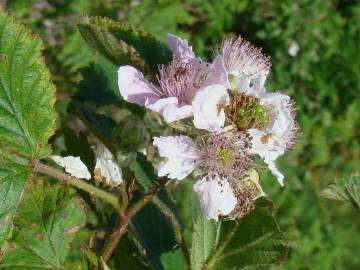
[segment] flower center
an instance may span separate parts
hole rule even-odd
[[[234,151],[230,149],[222,148],[220,148],[217,154],[217,159],[220,164],[226,167],[227,167],[233,163],[235,156]]]
[[[227,120],[232,123],[240,130],[246,130],[252,128],[261,128],[265,126],[269,121],[267,109],[264,106],[260,105],[260,99],[237,91],[230,91],[231,101],[227,111]]]

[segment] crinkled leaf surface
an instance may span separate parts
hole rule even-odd
[[[55,127],[55,121],[56,115],[53,107],[55,100],[54,94],[55,90],[51,82],[49,73],[45,66],[41,57],[41,48],[42,44],[40,40],[30,35],[23,27],[12,22],[11,18],[6,16],[4,12],[0,10],[0,120],[0,145],[5,145],[13,149],[19,154],[33,158],[40,158],[46,156],[49,152],[47,145],[47,141],[52,134]]]
[[[85,223],[86,219],[84,208],[82,204],[78,199],[71,196],[66,189],[59,186],[53,186],[38,179],[36,183],[28,183],[25,189],[24,195],[24,199],[19,207],[17,214],[14,220],[14,228],[13,237],[8,242],[7,251],[3,257],[1,263],[1,267],[15,267],[15,269],[40,269],[44,268],[55,269],[61,268],[65,260],[75,234]]]
[[[12,221],[19,203],[23,189],[25,179],[29,178],[31,173],[27,166],[23,165],[24,160],[20,160],[15,156],[6,156],[0,153],[0,247],[2,247],[4,242],[9,235],[11,231],[12,227]]]
[[[150,34],[134,28],[128,24],[124,23],[116,22],[106,18],[96,17],[84,17],[82,22],[79,25],[79,29],[86,41],[111,61],[118,65],[130,64],[136,67],[145,73],[151,72],[156,73],[159,64],[167,64],[171,59],[172,54],[167,45],[159,41]]]
[[[352,176],[348,178],[344,178],[336,180],[335,183],[329,185],[326,189],[322,191],[321,195],[326,198],[329,199],[349,202],[350,203],[360,210],[360,176],[358,175],[356,176]]]
[[[12,19],[0,9],[0,248],[12,228],[12,220],[20,200],[25,179],[29,178],[31,174],[28,161],[20,156],[33,159],[45,157],[50,152],[47,142],[55,127],[54,94],[55,90],[50,80],[50,75],[44,64],[40,54],[42,44],[40,40],[32,35],[20,25],[13,23]]]
[[[146,72],[150,69],[148,67],[135,48],[121,40],[117,40],[115,36],[104,27],[100,27],[91,19],[87,17],[83,17],[83,21],[78,24],[79,30],[84,39],[89,43],[89,45],[117,66],[122,65],[132,65],[141,70]]]
[[[259,198],[256,203],[256,207],[254,211],[237,222],[233,221],[224,221],[216,223],[205,219],[201,213],[198,202],[194,203],[194,227],[192,253],[192,269],[196,270],[205,269],[214,269],[218,270],[231,269],[242,269],[248,266],[253,266],[280,263],[286,258],[288,251],[287,243],[285,237],[278,227],[274,217],[273,210],[271,202],[264,198]]]

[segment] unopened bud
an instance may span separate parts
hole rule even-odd
[[[119,143],[124,146],[134,147],[138,149],[145,147],[148,141],[148,136],[144,122],[138,117],[132,115],[121,121],[118,125],[113,132],[113,139]]]

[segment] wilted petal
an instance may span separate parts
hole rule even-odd
[[[155,87],[149,82],[145,79],[142,73],[135,68],[131,66],[121,66],[118,70],[118,84],[120,92],[124,99],[129,102],[137,104],[143,106],[147,106],[157,101],[160,97],[159,93]]]
[[[70,174],[72,176],[78,178],[83,178],[88,180],[92,177],[88,170],[85,164],[81,161],[80,157],[76,157],[70,156],[65,157],[57,156],[54,155],[49,157],[60,166],[64,168],[66,172]]]
[[[203,178],[195,183],[193,189],[198,194],[202,210],[205,215],[208,219],[213,219],[218,221],[219,215],[225,216],[231,213],[234,209],[237,203],[237,200],[230,185],[226,179],[220,179],[219,177],[215,177],[211,179]],[[222,185],[219,184],[222,183]]]
[[[178,102],[178,98],[176,97],[167,97],[169,98],[164,98],[160,99],[156,102],[155,103],[148,106],[148,108],[154,111],[163,116],[164,120],[168,123],[189,117],[193,115],[192,110],[192,106],[190,105],[185,104],[179,105]]]
[[[172,179],[182,180],[191,173],[197,166],[197,162],[200,156],[199,151],[191,138],[186,136],[170,136],[166,137],[154,137],[153,145],[157,147],[159,151],[159,155],[164,158],[160,165],[158,169],[158,176],[167,176]]]
[[[96,163],[94,172],[95,178],[101,181],[104,181],[109,184],[113,185],[117,185],[121,183],[123,181],[122,176],[122,171],[121,169],[116,162],[112,154],[109,150],[104,144],[100,143],[98,143],[95,149]]]
[[[195,56],[191,46],[190,47],[187,41],[176,36],[168,33],[167,36],[167,40],[171,50],[173,53],[175,57],[180,58],[185,60],[187,59],[189,60],[195,58]]]
[[[200,90],[195,96],[192,105],[193,105],[194,121],[194,126],[199,129],[205,129],[211,131],[220,131],[224,124],[225,120],[225,114],[224,109],[229,103],[229,96],[226,89],[223,85],[215,84],[206,87]]]

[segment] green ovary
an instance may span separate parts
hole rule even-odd
[[[240,130],[245,130],[251,128],[260,128],[264,126],[268,123],[268,119],[267,112],[266,108],[260,105],[258,101],[254,100],[248,104],[245,104],[248,106],[238,108],[234,116],[233,121],[237,126]]]
[[[221,165],[222,165],[226,167],[230,165],[231,165],[234,160],[234,154],[233,150],[222,148],[218,151],[217,155],[217,159]]]

